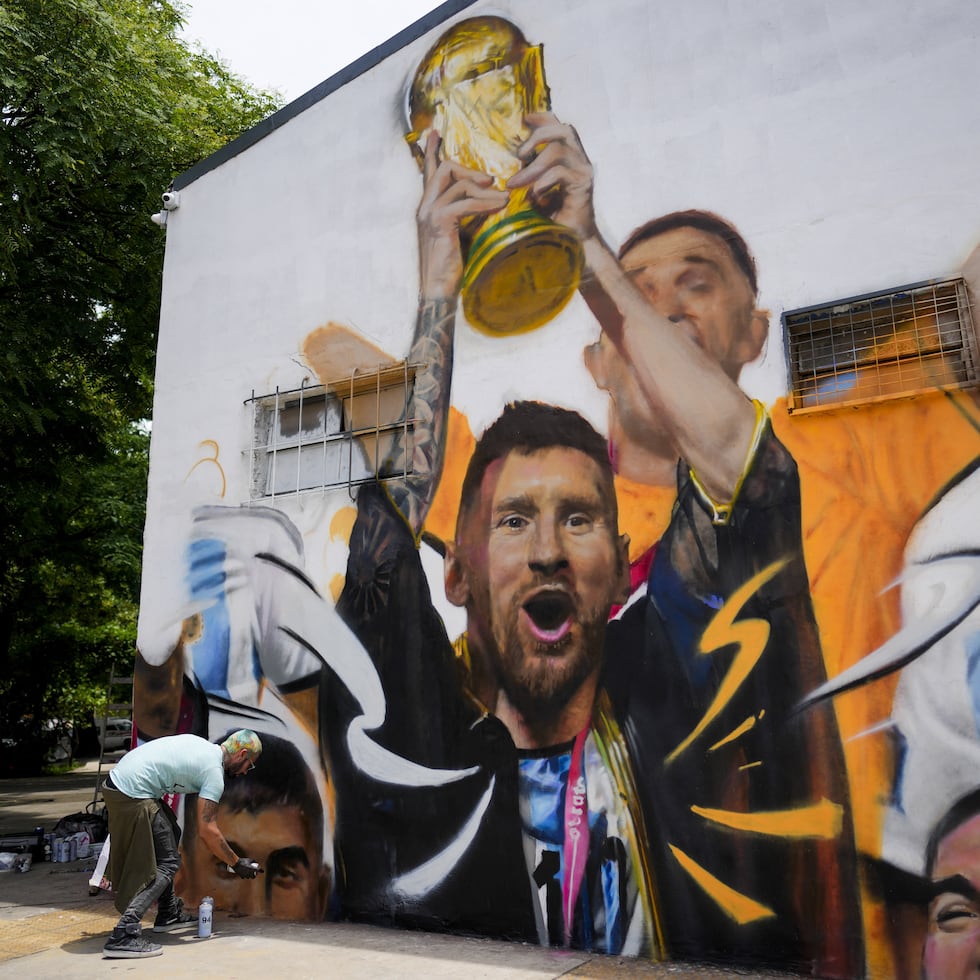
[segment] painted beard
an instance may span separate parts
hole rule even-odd
[[[569,633],[552,642],[539,641],[521,636],[518,624],[522,607],[543,630],[547,630],[552,619],[560,618],[560,608],[550,610],[545,603],[530,604],[526,607],[518,606],[512,613],[504,630],[494,630],[497,680],[511,703],[531,727],[552,722],[561,714],[570,699],[603,660],[606,615],[598,610],[590,610],[586,615],[577,618],[578,636]]]

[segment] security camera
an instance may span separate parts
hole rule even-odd
[[[171,211],[175,210],[179,207],[180,201],[180,196],[178,192],[170,191],[163,193],[162,198],[164,209]]]
[[[161,211],[151,215],[150,220],[160,226],[165,228],[167,221],[168,215],[166,211]]]

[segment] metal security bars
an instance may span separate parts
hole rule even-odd
[[[250,459],[252,476],[251,499],[256,500],[343,487],[350,488],[375,478],[376,473],[382,480],[407,476],[412,470],[414,419],[408,416],[417,365],[404,362],[319,385],[252,396],[244,403],[252,412]]]
[[[942,388],[966,387],[978,382],[977,339],[967,291],[962,278],[922,283],[784,313],[782,319],[790,376],[789,411],[810,410],[897,397]]]

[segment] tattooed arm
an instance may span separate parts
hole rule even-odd
[[[402,432],[395,441],[391,458],[397,461],[405,451],[411,452],[412,470],[406,481],[393,481],[390,486],[392,497],[417,536],[420,532],[441,475],[451,385],[455,318],[463,266],[459,238],[459,222],[466,217],[496,211],[506,204],[507,194],[492,188],[492,178],[448,160],[438,161],[439,138],[431,133],[426,144],[423,191],[417,214],[420,272],[420,298],[414,338],[407,360],[418,365],[412,398],[407,410],[414,423],[414,440],[406,448]]]
[[[227,842],[217,823],[218,803],[198,796],[197,822],[199,835],[211,852],[220,860],[230,866],[234,866],[239,859]]]

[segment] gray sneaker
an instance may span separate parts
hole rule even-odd
[[[136,923],[123,926],[116,926],[103,948],[103,958],[139,958],[162,955],[162,946],[142,938],[140,923]]]
[[[192,912],[185,909],[183,901],[179,898],[175,900],[175,905],[168,911],[159,911],[153,926],[153,932],[168,932],[172,930],[196,923],[198,919],[196,912]]]

